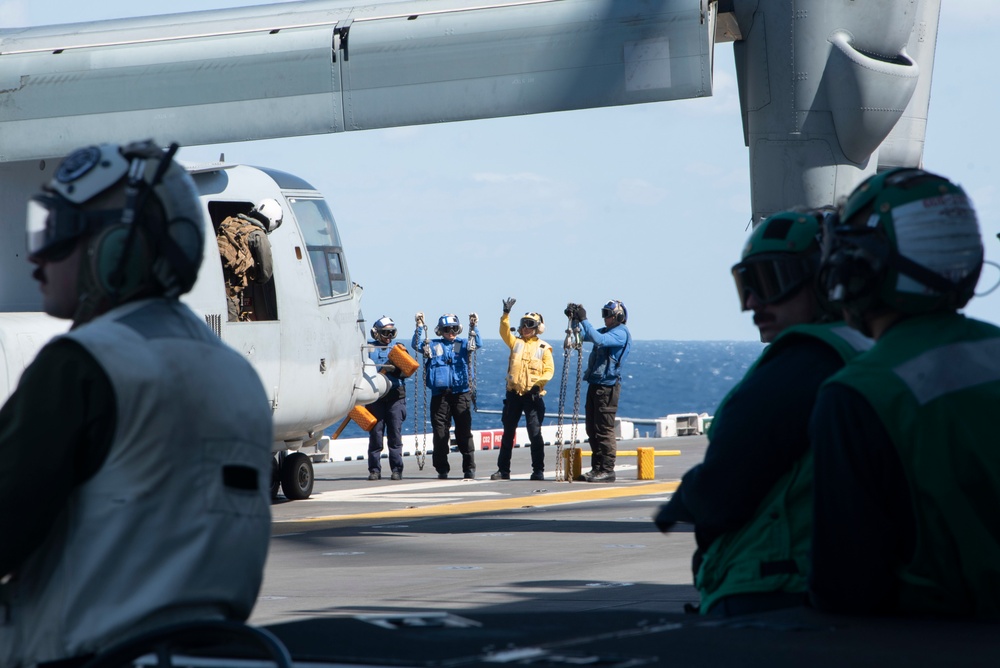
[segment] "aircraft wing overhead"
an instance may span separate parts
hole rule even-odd
[[[0,32],[0,162],[54,157],[87,142],[128,140],[145,136],[192,145],[442,122],[710,96],[715,5],[705,0],[480,0],[426,0],[351,7],[323,0]]]

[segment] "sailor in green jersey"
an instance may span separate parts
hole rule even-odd
[[[733,273],[743,310],[752,310],[763,342],[770,344],[747,374],[721,403],[710,430],[705,460],[686,473],[678,490],[654,519],[661,530],[669,533],[678,522],[694,523],[697,546],[693,561],[694,581],[701,595],[701,613],[731,615],[805,604],[811,509],[811,469],[809,465],[808,419],[819,386],[869,341],[841,323],[824,323],[828,318],[814,286],[820,257],[819,235],[824,211],[776,213],[755,228]]]
[[[902,168],[868,178],[851,194],[825,239],[820,281],[852,326],[876,339],[875,346],[832,378],[821,388],[810,427],[815,459],[814,545],[809,587],[812,600],[821,609],[850,613],[1000,617],[1000,457],[993,417],[1000,403],[1000,328],[959,314],[971,297],[983,264],[983,247],[976,215],[964,190],[942,177],[917,169]]]

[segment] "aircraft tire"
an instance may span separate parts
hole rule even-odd
[[[281,468],[281,487],[285,497],[291,500],[300,500],[307,499],[311,494],[314,482],[314,475],[312,463],[308,456],[300,452],[293,452],[286,457]]]

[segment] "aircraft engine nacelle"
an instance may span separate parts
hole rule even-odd
[[[940,0],[881,0],[877,2],[856,2],[844,0],[803,0],[793,3],[733,0],[732,7],[741,35],[734,45],[746,144],[750,153],[753,222],[775,212],[795,206],[813,207],[834,204],[877,169],[903,165],[920,166],[930,90],[930,82]]]

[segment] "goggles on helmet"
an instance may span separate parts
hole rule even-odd
[[[527,317],[522,317],[520,321],[520,328],[525,328],[538,329],[539,321],[533,318]]]
[[[462,328],[459,325],[448,325],[440,327],[441,333],[449,333],[458,334]]]
[[[603,305],[601,312],[602,318],[610,318],[619,316],[624,314],[624,310],[623,303],[613,300]]]
[[[732,266],[732,273],[741,303],[741,310],[748,311],[747,302],[749,294],[753,294],[757,301],[765,305],[778,303],[788,298],[800,287],[814,276],[816,269],[816,259],[814,255],[807,256],[783,254],[761,254]]]
[[[28,202],[26,229],[29,257],[49,261],[57,261],[67,257],[75,246],[75,242],[89,230],[102,225],[121,221],[121,210],[83,211],[60,197],[41,194],[32,197]]]
[[[387,327],[383,328],[378,328],[376,331],[379,336],[385,338],[390,339],[394,339],[397,335],[397,330],[393,327]]]

